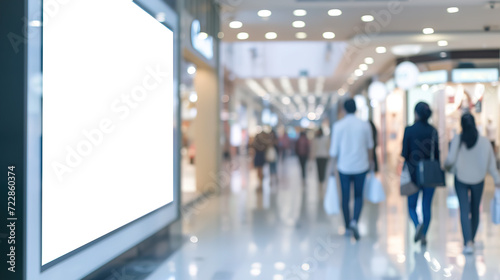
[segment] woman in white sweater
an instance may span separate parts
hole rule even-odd
[[[445,162],[445,168],[455,174],[455,187],[460,207],[460,213],[464,243],[464,254],[472,254],[474,250],[473,246],[474,240],[479,224],[479,208],[483,191],[485,177],[487,173],[491,174],[494,180],[496,188],[500,186],[500,177],[497,170],[495,156],[491,144],[487,138],[480,136],[476,128],[474,117],[469,113],[465,113],[461,119],[462,133],[454,137],[451,143],[449,154]]]

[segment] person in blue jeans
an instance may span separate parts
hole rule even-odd
[[[496,158],[490,142],[486,137],[480,136],[477,130],[474,117],[469,113],[465,113],[461,119],[462,133],[454,137],[452,141],[449,153],[445,163],[445,168],[455,174],[455,188],[460,207],[460,217],[464,242],[464,254],[472,254],[474,250],[473,246],[479,223],[481,197],[483,192],[485,176],[489,172],[492,176],[497,187],[500,186],[500,177],[496,167]]]
[[[330,150],[330,155],[333,159],[332,162],[334,173],[339,177],[341,186],[342,198],[342,208],[346,230],[346,234],[350,230],[357,241],[360,237],[357,224],[362,210],[363,202],[363,189],[366,175],[369,170],[373,170],[373,151],[374,145],[371,128],[368,122],[359,119],[355,116],[356,106],[354,99],[349,99],[344,102],[344,107],[346,114],[343,119],[336,122],[333,126],[332,138]],[[351,184],[354,184],[354,211],[352,219],[351,218],[349,207]]]
[[[408,208],[410,217],[415,226],[416,230],[414,241],[416,242],[420,241],[424,247],[427,243],[426,235],[431,221],[431,206],[435,188],[418,185],[417,180],[417,167],[419,162],[423,160],[427,160],[431,158],[432,145],[434,145],[434,157],[438,162],[440,158],[439,147],[439,139],[437,131],[428,121],[432,114],[432,112],[428,104],[424,102],[419,102],[415,108],[415,122],[412,126],[406,127],[404,134],[402,149],[402,155],[408,167],[412,180],[420,189],[417,193],[408,196]],[[416,210],[418,198],[420,193],[422,193],[422,201],[423,223],[420,223]]]

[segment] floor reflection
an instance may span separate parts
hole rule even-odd
[[[359,226],[362,239],[357,243],[351,236],[345,236],[341,215],[327,216],[322,208],[325,186],[318,184],[314,160],[308,163],[308,176],[304,183],[301,178],[298,160],[294,157],[289,157],[278,165],[278,180],[270,180],[267,168],[262,192],[256,192],[257,180],[256,172],[248,167],[251,161],[240,157],[230,164],[230,176],[219,195],[197,208],[197,212],[183,220],[186,236],[197,236],[197,243],[189,242],[147,279],[233,279],[237,280],[248,279],[407,279],[500,279],[500,226],[492,225],[489,213],[489,202],[493,195],[493,185],[489,177],[486,184],[481,211],[481,222],[477,238],[475,256],[465,257],[462,253],[462,239],[455,194],[452,186],[436,190],[433,206],[433,216],[428,235],[428,247],[421,247],[412,241],[414,230],[408,219],[406,200],[399,195],[398,181],[388,168],[377,174],[384,184],[387,200],[379,205],[365,202]]]

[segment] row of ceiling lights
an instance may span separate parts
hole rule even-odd
[[[269,10],[259,10],[257,14],[262,18],[269,18],[273,13]],[[238,29],[243,27],[243,23],[240,21],[231,21],[228,26],[233,29]],[[334,17],[342,15],[342,11],[339,9],[331,9],[328,11],[328,15]],[[304,21],[297,20],[292,22],[292,26],[295,28],[304,28],[306,25]],[[293,11],[294,16],[301,17],[307,15],[307,11],[303,9],[297,9]],[[364,22],[370,22],[374,21],[374,16],[369,14],[361,16],[361,20]],[[277,32],[267,32],[264,37],[269,40],[277,39]],[[323,32],[323,39],[335,39],[335,32]],[[249,34],[246,32],[241,32],[237,34],[237,39],[241,40],[245,40],[249,38]],[[295,37],[298,39],[307,39],[307,33],[303,32],[297,32]],[[459,12],[459,7],[447,7],[447,12],[451,14]],[[434,29],[428,27],[423,29],[423,34],[434,34]],[[439,41],[438,44],[440,46],[447,46],[447,41]]]

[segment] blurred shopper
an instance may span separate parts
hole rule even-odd
[[[269,163],[271,180],[274,178],[278,179],[277,178],[277,172],[278,150],[278,140],[276,134],[274,130],[272,130],[269,134],[267,146],[266,151],[266,161]]]
[[[291,145],[291,141],[285,128],[283,133],[279,138],[278,149],[279,153],[279,157],[280,159],[284,159],[286,155],[287,155],[290,149]]]
[[[492,146],[496,157],[496,143],[497,131],[496,127],[493,122],[492,118],[488,118],[488,123],[486,127],[486,135]]]
[[[321,185],[325,181],[325,177],[328,160],[329,154],[330,139],[324,135],[323,131],[320,127],[316,133],[316,137],[313,142],[314,155],[316,159],[318,175],[319,181]]]
[[[374,172],[378,172],[379,171],[378,162],[378,158],[376,153],[376,149],[378,145],[378,133],[375,125],[372,120],[369,120],[369,123],[372,130],[372,134],[374,146],[372,153],[374,154],[372,156],[373,160],[374,166],[373,168]]]
[[[262,131],[256,135],[252,143],[252,146],[255,152],[254,155],[254,166],[257,170],[258,175],[259,183],[257,191],[261,191],[262,190],[263,180],[264,175],[263,174],[263,167],[266,163],[265,154],[267,146],[267,138],[268,138],[267,134],[263,131]]]
[[[461,119],[462,133],[453,138],[448,156],[445,162],[445,169],[452,171],[455,175],[455,187],[460,207],[460,216],[464,241],[464,254],[473,254],[473,245],[479,223],[480,205],[484,184],[485,177],[488,171],[492,175],[496,186],[500,188],[500,177],[496,168],[496,159],[490,142],[488,138],[480,136],[477,130],[474,117],[469,113],[465,113]]]
[[[296,143],[295,147],[296,153],[299,158],[301,168],[302,172],[302,179],[306,179],[306,164],[309,156],[310,150],[310,144],[305,132],[303,131],[302,131]]]
[[[431,158],[432,145],[434,145],[434,156],[435,160],[439,161],[439,137],[436,129],[427,122],[433,113],[428,104],[424,102],[419,102],[415,108],[415,122],[412,126],[406,127],[403,140],[402,156],[405,160],[413,182],[421,189],[413,195],[408,196],[408,206],[410,216],[416,228],[416,232],[414,238],[415,242],[421,241],[422,246],[427,244],[426,236],[431,220],[431,211],[432,199],[434,194],[435,188],[418,185],[417,180],[417,167],[419,162],[423,160],[427,160]],[[422,202],[423,220],[423,224],[420,224],[416,210],[419,193],[423,194]]]
[[[335,123],[332,130],[332,142],[330,150],[330,155],[333,159],[333,169],[340,179],[342,194],[342,206],[346,231],[350,228],[356,240],[359,240],[359,234],[357,225],[361,212],[363,204],[363,189],[367,172],[373,167],[372,150],[374,146],[371,128],[368,123],[357,118],[354,113],[356,112],[356,105],[354,99],[347,99],[344,104],[346,115],[343,119]],[[351,183],[354,183],[354,214],[351,221],[349,206]]]

